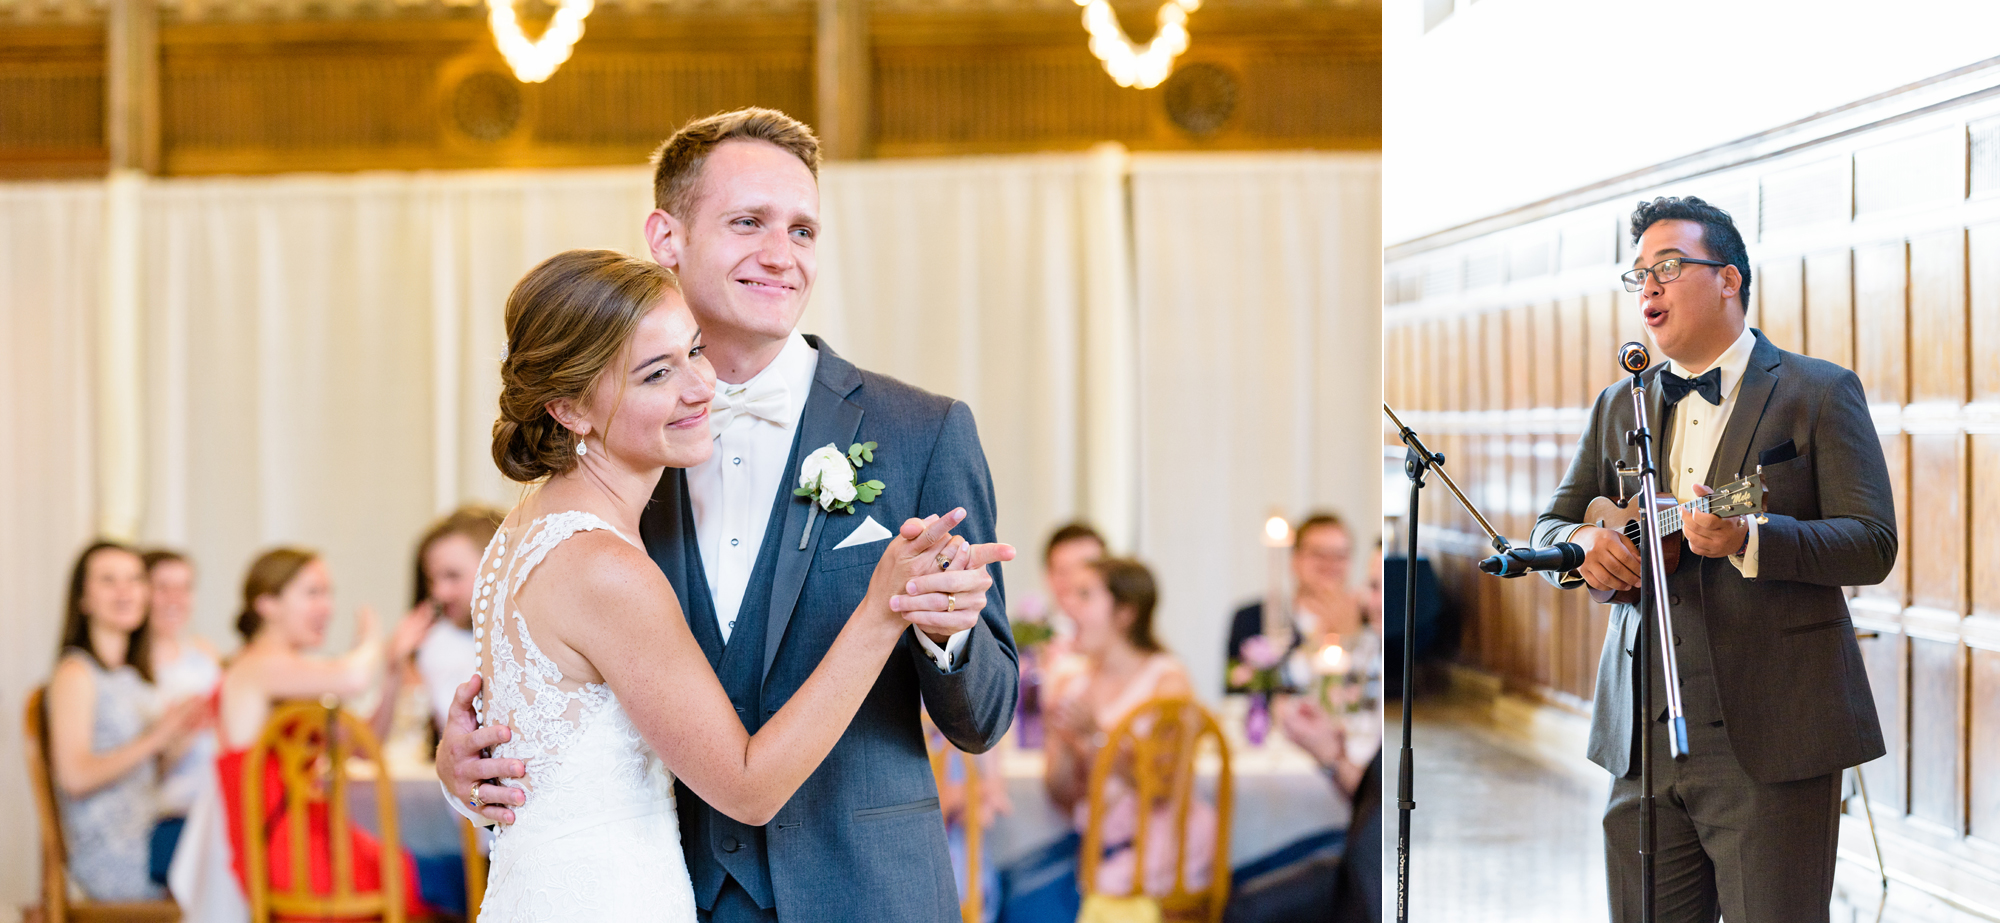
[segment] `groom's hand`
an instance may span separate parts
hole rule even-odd
[[[512,787],[491,783],[484,780],[524,777],[525,768],[521,760],[488,758],[482,751],[511,739],[511,729],[504,725],[478,728],[471,706],[480,693],[482,678],[477,674],[458,687],[451,703],[435,756],[435,769],[446,790],[461,802],[468,801],[475,785],[484,804],[474,810],[497,823],[510,824],[516,819],[509,807],[525,804],[525,793]]]
[[[1003,543],[973,544],[953,538],[950,564],[941,571],[913,577],[904,587],[904,594],[892,597],[891,607],[938,644],[943,644],[954,634],[976,625],[986,604],[985,593],[993,584],[987,565],[1014,559],[1016,549]],[[904,522],[901,532],[905,539],[914,539],[935,522],[936,516],[921,520],[911,519]]]

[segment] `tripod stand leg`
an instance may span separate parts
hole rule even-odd
[[[1882,887],[1886,891],[1889,884],[1885,863],[1872,813],[1872,807],[1865,783],[1865,778],[1860,766],[1852,767],[1857,781],[1857,785],[1863,805],[1863,811],[1870,835]]]

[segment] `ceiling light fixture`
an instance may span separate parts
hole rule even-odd
[[[1172,71],[1175,59],[1188,49],[1190,40],[1186,24],[1188,15],[1199,8],[1201,0],[1165,0],[1157,14],[1155,35],[1143,46],[1136,46],[1124,32],[1108,0],[1075,0],[1083,8],[1083,23],[1090,36],[1089,48],[1115,82],[1124,87],[1149,89],[1161,84]]]
[[[527,83],[544,82],[571,56],[574,44],[582,36],[584,20],[593,9],[593,0],[561,0],[554,15],[541,37],[533,41],[527,40],[513,7],[512,0],[487,0],[489,11],[489,26],[499,48],[518,80]]]

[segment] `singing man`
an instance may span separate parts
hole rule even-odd
[[[1637,607],[1614,605],[1598,673],[1588,757],[1616,776],[1603,821],[1612,919],[1618,923],[1640,919],[1641,730],[1652,735],[1657,822],[1657,920],[1668,923],[1827,923],[1834,876],[1841,771],[1885,754],[1884,741],[1842,587],[1880,583],[1892,569],[1898,541],[1886,464],[1858,378],[1835,364],[1782,350],[1745,324],[1752,275],[1743,239],[1726,212],[1693,196],[1641,202],[1630,221],[1637,253],[1624,279],[1661,354],[1643,378],[1659,488],[1684,502],[1761,468],[1768,491],[1766,512],[1725,518],[1694,512],[1673,542],[1686,541],[1677,571],[1666,579],[1691,754],[1680,762],[1669,757],[1658,630],[1642,640]],[[1600,393],[1566,476],[1533,531],[1537,546],[1570,540],[1586,550],[1580,569],[1551,579],[1563,588],[1634,589],[1642,579],[1639,553],[1623,533],[1582,523],[1593,498],[1636,493],[1636,478],[1620,479],[1616,466],[1639,457],[1625,436],[1635,426],[1629,378]],[[1642,642],[1652,644],[1651,677],[1637,676],[1634,650]],[[1651,682],[1653,714],[1637,716],[1640,682]]]

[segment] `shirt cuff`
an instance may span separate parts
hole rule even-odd
[[[1742,554],[1730,556],[1730,561],[1745,579],[1755,579],[1758,575],[1759,530],[1757,518],[1753,516],[1745,516],[1748,529],[1747,543]]]
[[[922,630],[913,628],[919,643],[936,664],[941,672],[950,673],[964,648],[971,629],[962,630],[951,635],[942,648]]]
[[[482,815],[471,810],[464,801],[454,796],[445,785],[444,781],[439,780],[440,790],[455,812],[477,826],[481,827],[494,826],[496,822]]]

